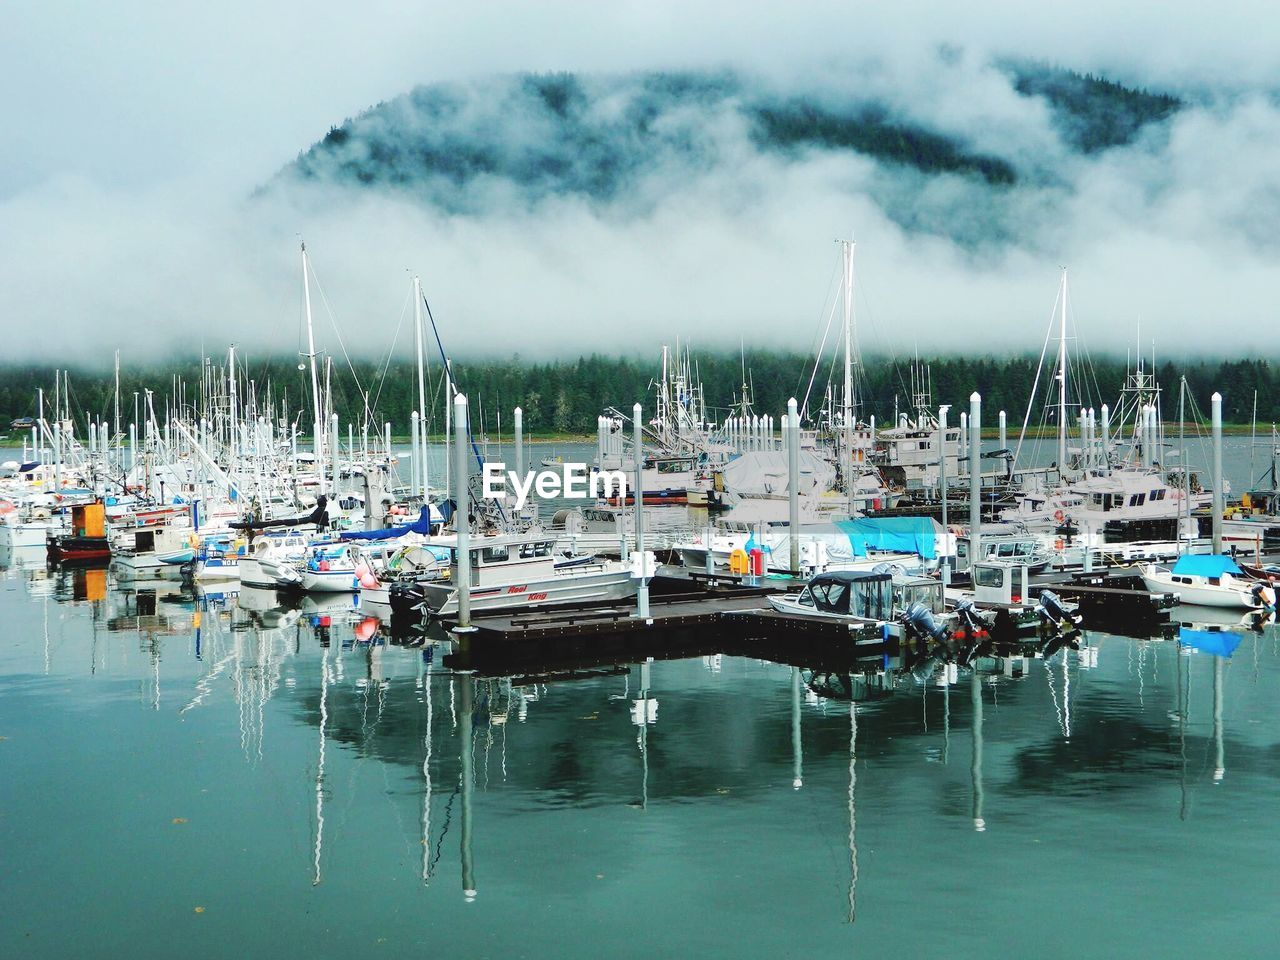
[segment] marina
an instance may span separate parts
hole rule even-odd
[[[1280,368],[1273,353],[1279,111],[1268,12],[1177,3],[1131,12],[1089,2],[1064,10],[858,4],[356,5],[320,0],[305,5],[17,5],[0,35],[12,106],[0,155],[0,805],[0,960],[453,958],[1110,960],[1272,958],[1280,824]]]

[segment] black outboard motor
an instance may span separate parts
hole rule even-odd
[[[989,632],[991,626],[982,618],[972,600],[962,599],[956,602],[955,611],[961,628],[970,635],[974,635],[980,632]]]
[[[1074,628],[1079,622],[1080,617],[1069,613],[1065,610],[1059,597],[1050,590],[1045,589],[1041,591],[1036,611],[1044,622],[1060,627]]]
[[[955,609],[959,623],[958,635],[967,638],[967,642],[962,641],[955,653],[955,660],[961,666],[968,666],[983,648],[990,644],[992,625],[983,618],[972,601],[968,599],[962,599],[957,602]]]
[[[933,614],[924,604],[917,601],[913,603],[898,616],[899,621],[906,627],[913,637],[920,639],[927,637],[944,644],[949,640],[950,635],[947,629],[934,618]]]

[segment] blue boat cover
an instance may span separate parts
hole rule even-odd
[[[1242,641],[1241,634],[1228,630],[1203,630],[1184,627],[1180,627],[1179,640],[1180,645],[1194,648],[1218,657],[1229,658]]]
[[[902,517],[880,518],[865,517],[839,522],[835,524],[848,536],[855,555],[866,556],[868,548],[916,554],[926,559],[933,559],[936,555],[936,529],[933,519],[926,517]]]
[[[421,510],[419,518],[412,523],[392,527],[375,531],[366,531],[344,532],[340,534],[341,540],[374,541],[393,539],[411,533],[430,535],[430,525],[429,507],[424,506]]]
[[[1188,576],[1219,577],[1226,573],[1240,576],[1242,572],[1231,556],[1221,555],[1194,555],[1188,554],[1179,558],[1172,570],[1173,574]]]

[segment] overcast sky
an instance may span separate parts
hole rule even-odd
[[[1170,347],[1222,343],[1206,332],[1206,313],[1225,303],[1248,320],[1264,322],[1280,273],[1241,243],[1240,221],[1280,194],[1280,130],[1270,96],[1280,67],[1280,15],[1266,3],[975,3],[681,2],[399,4],[372,2],[68,3],[49,0],[0,7],[0,81],[7,97],[0,147],[0,323],[15,354],[57,355],[65,345],[34,330],[73,330],[72,351],[145,344],[147,332],[168,342],[174,329],[217,350],[228,336],[267,342],[267,329],[296,326],[297,280],[287,275],[299,233],[311,240],[339,321],[376,317],[366,351],[383,352],[403,302],[397,279],[407,266],[448,278],[433,286],[446,314],[476,321],[455,333],[459,348],[479,342],[534,353],[530,338],[567,351],[592,316],[626,296],[622,320],[645,318],[664,336],[696,316],[706,328],[749,316],[746,331],[777,342],[770,318],[787,302],[816,326],[829,278],[830,239],[848,223],[859,231],[861,263],[885,327],[910,324],[913,339],[957,345],[955,329],[933,330],[923,318],[944,308],[966,325],[994,321],[1019,347],[1037,347],[1055,292],[1057,263],[1066,260],[1106,342],[1117,314],[1161,316]],[[995,269],[970,265],[960,251],[903,236],[855,198],[845,203],[820,176],[795,177],[756,222],[737,269],[716,271],[743,226],[705,209],[693,224],[667,210],[616,235],[588,218],[554,212],[537,246],[521,246],[530,224],[502,219],[444,224],[374,203],[324,219],[283,209],[247,220],[243,198],[337,122],[417,84],[526,69],[600,71],[721,65],[820,85],[827,65],[876,58],[910,66],[943,42],[980,52],[1044,58],[1129,81],[1209,95],[1215,107],[1180,123],[1174,158],[1141,175],[1171,179],[1170,197],[1111,216],[1137,188],[1135,167],[1101,170],[1067,213],[1070,242],[1051,254],[1013,252]],[[596,283],[587,264],[566,275],[560,262],[612,246],[624,251],[613,264],[604,253]],[[691,263],[686,291],[672,284],[669,264],[651,252],[673,249]],[[502,270],[523,292],[507,296],[486,286]],[[650,349],[644,338],[619,337],[619,345]],[[776,271],[766,290],[748,279]],[[644,303],[659,279],[668,287]],[[533,326],[510,321],[523,310]],[[485,254],[505,249],[506,264]]]

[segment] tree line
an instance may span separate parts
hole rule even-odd
[[[654,409],[654,382],[660,378],[660,364],[655,357],[592,355],[572,359],[532,361],[515,356],[505,359],[462,358],[453,362],[453,379],[470,398],[473,422],[490,432],[510,432],[511,408],[522,406],[527,433],[594,435],[596,418],[609,405],[628,412],[635,401]],[[756,413],[782,415],[789,397],[809,397],[808,412],[816,415],[829,382],[838,396],[843,375],[840,363],[825,358],[815,374],[813,358],[796,353],[757,349],[744,352],[703,353],[690,359],[694,377],[701,385],[711,419],[719,420],[742,401],[744,390]],[[1019,355],[1007,357],[942,356],[914,362],[917,382],[926,370],[932,408],[944,402],[965,410],[970,392],[979,391],[992,424],[997,410],[1008,411],[1010,425],[1021,422],[1035,391],[1030,424],[1055,424],[1056,382],[1051,368],[1037,374],[1038,356]],[[1252,420],[1255,400],[1259,424],[1280,421],[1280,372],[1266,359],[1211,360],[1163,361],[1156,370],[1165,420],[1177,419],[1180,378],[1187,381],[1187,418],[1208,416],[1210,394],[1222,392],[1225,422],[1245,425]],[[331,379],[334,403],[345,432],[347,423],[379,425],[390,422],[397,437],[409,434],[410,413],[418,407],[416,371],[411,362],[356,360],[350,366],[334,364]],[[146,390],[159,417],[183,397],[190,415],[200,399],[201,362],[172,360],[121,370],[120,401],[122,423],[133,421],[135,408],[144,410]],[[238,397],[255,396],[261,409],[269,392],[277,416],[283,404],[304,434],[310,429],[310,371],[299,369],[296,358],[267,357],[236,364]],[[860,413],[884,424],[913,409],[913,363],[883,357],[866,359],[855,368]],[[44,389],[47,416],[52,416],[55,367],[44,365],[0,364],[0,434],[8,432],[11,419],[37,415],[37,390]],[[68,369],[70,405],[81,436],[88,419],[112,421],[114,406],[114,374],[110,368],[74,367]],[[1068,375],[1071,408],[1115,404],[1129,371],[1124,359],[1103,356]],[[443,431],[441,367],[437,362],[428,368],[427,411],[433,433]],[[225,361],[210,361],[210,376],[225,383]]]

